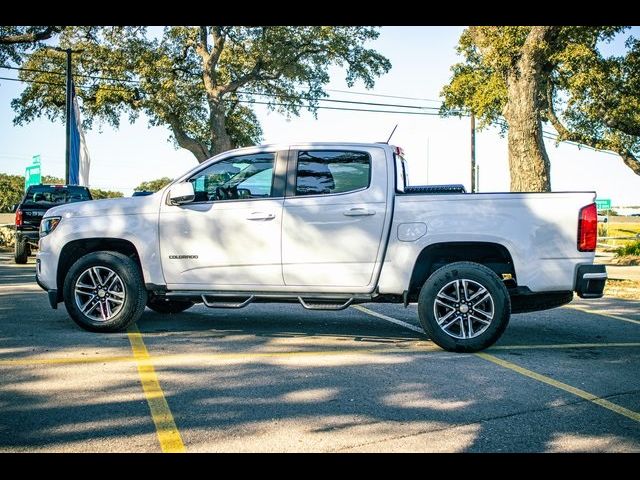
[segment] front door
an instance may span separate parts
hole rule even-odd
[[[194,185],[195,197],[194,202],[183,205],[162,205],[160,216],[160,249],[163,269],[168,288],[195,289],[251,289],[262,286],[279,286],[284,285],[281,268],[281,236],[283,193],[274,190],[274,168],[276,155],[273,151],[230,157],[214,163],[192,176],[189,180]]]
[[[295,175],[291,174],[284,206],[282,247],[284,280],[287,286],[354,287],[353,291],[362,291],[374,282],[374,274],[382,254],[381,244],[385,222],[387,195],[387,168],[383,149],[371,148],[336,150],[301,147],[291,151],[289,170],[295,170]]]

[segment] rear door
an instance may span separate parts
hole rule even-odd
[[[377,263],[382,257],[382,241],[387,211],[387,166],[384,149],[372,147],[341,148],[301,147],[292,147],[289,155],[287,192],[283,206],[282,249],[283,275],[286,286],[352,287],[354,291],[368,291],[374,280],[374,273]]]

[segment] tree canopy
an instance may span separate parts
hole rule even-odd
[[[118,127],[122,113],[132,122],[143,112],[151,124],[168,126],[176,145],[188,149],[201,162],[213,155],[234,147],[250,145],[261,141],[262,131],[250,104],[257,100],[286,115],[297,115],[303,107],[315,111],[319,100],[327,95],[323,87],[330,81],[328,70],[333,65],[346,69],[346,80],[349,85],[361,80],[366,88],[372,88],[375,78],[391,69],[389,61],[375,50],[366,47],[367,42],[378,37],[378,30],[372,27],[282,26],[237,27],[233,26],[202,26],[198,27],[167,27],[161,32],[151,32],[145,27],[66,27],[59,36],[60,47],[80,51],[74,55],[73,70],[77,93],[82,100],[84,125],[88,127],[96,120]],[[15,124],[23,124],[43,115],[52,120],[63,117],[65,102],[64,77],[65,53],[41,46],[22,64],[21,79],[33,81],[12,104],[16,113]]]
[[[138,191],[149,191],[154,192],[158,191],[173,181],[174,180],[168,177],[163,177],[158,179],[147,181],[141,183],[133,190]]]
[[[44,41],[49,39],[61,32],[64,27],[60,26],[0,26],[0,63],[4,64],[5,62],[10,61],[17,63],[22,61],[24,55],[34,48],[42,46]]]
[[[509,151],[513,189],[526,189],[529,184],[540,190],[548,189],[550,185],[536,184],[533,174],[549,174],[547,154],[542,139],[542,122],[550,122],[558,133],[557,141],[573,141],[598,149],[610,150],[618,154],[627,166],[640,176],[640,41],[631,37],[626,41],[626,51],[623,55],[609,56],[602,55],[601,45],[626,29],[619,26],[568,26],[562,27],[486,26],[468,28],[462,33],[457,49],[464,60],[452,67],[453,76],[442,92],[445,101],[442,110],[444,115],[475,114],[480,128],[495,122],[500,123],[503,133],[508,131],[510,139]],[[526,168],[537,161],[539,171],[529,171],[528,179],[519,178],[515,168],[527,172]],[[530,148],[517,148],[528,143]]]

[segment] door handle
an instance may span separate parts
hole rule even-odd
[[[367,216],[374,215],[376,212],[373,210],[365,209],[367,208],[355,207],[357,208],[352,208],[343,212],[343,215],[348,216]]]
[[[270,220],[275,218],[275,214],[271,213],[261,212],[253,212],[246,217],[249,220]]]

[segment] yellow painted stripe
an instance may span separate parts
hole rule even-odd
[[[263,358],[269,358],[301,356],[329,356],[352,355],[372,353],[379,354],[409,354],[442,351],[442,349],[436,345],[430,343],[419,347],[403,348],[387,348],[389,347],[343,350],[265,352],[239,353],[235,352],[225,353],[201,353],[149,355],[148,360],[155,363],[188,362],[196,362],[206,360],[249,360]],[[122,362],[137,362],[138,358],[131,356],[97,356],[93,357],[81,356],[74,357],[59,357],[43,358],[39,357],[15,359],[8,359],[0,360],[0,366],[61,365],[74,364]],[[557,349],[580,348],[625,348],[640,347],[640,342],[618,343],[587,343],[565,344],[513,345],[490,346],[489,351],[502,350]]]
[[[640,347],[640,342],[630,342],[626,343],[622,342],[616,343],[591,343],[569,344],[550,344],[528,345],[510,345],[492,346],[487,350],[516,350],[539,349],[557,349],[580,348],[619,347]]]
[[[537,373],[507,361],[486,353],[475,353],[476,356],[491,362],[525,376],[567,392],[621,415],[637,422],[640,422],[640,413],[628,409],[580,389]]]
[[[134,362],[137,360],[132,356],[77,356],[73,357],[52,357],[48,358],[36,357],[20,359],[12,359],[0,360],[0,366],[5,365],[11,366],[30,365],[49,365],[72,364],[99,363],[124,362]]]
[[[595,310],[590,309],[575,305],[567,305],[566,308],[570,308],[575,310],[584,311],[582,312],[598,315],[607,317],[618,320],[636,324],[640,324],[640,320],[637,320],[615,315],[610,314]]]
[[[166,453],[181,453],[186,451],[185,447],[161,387],[150,357],[139,330],[134,325],[127,331],[133,354],[136,360],[140,379],[156,430],[162,451]]]

